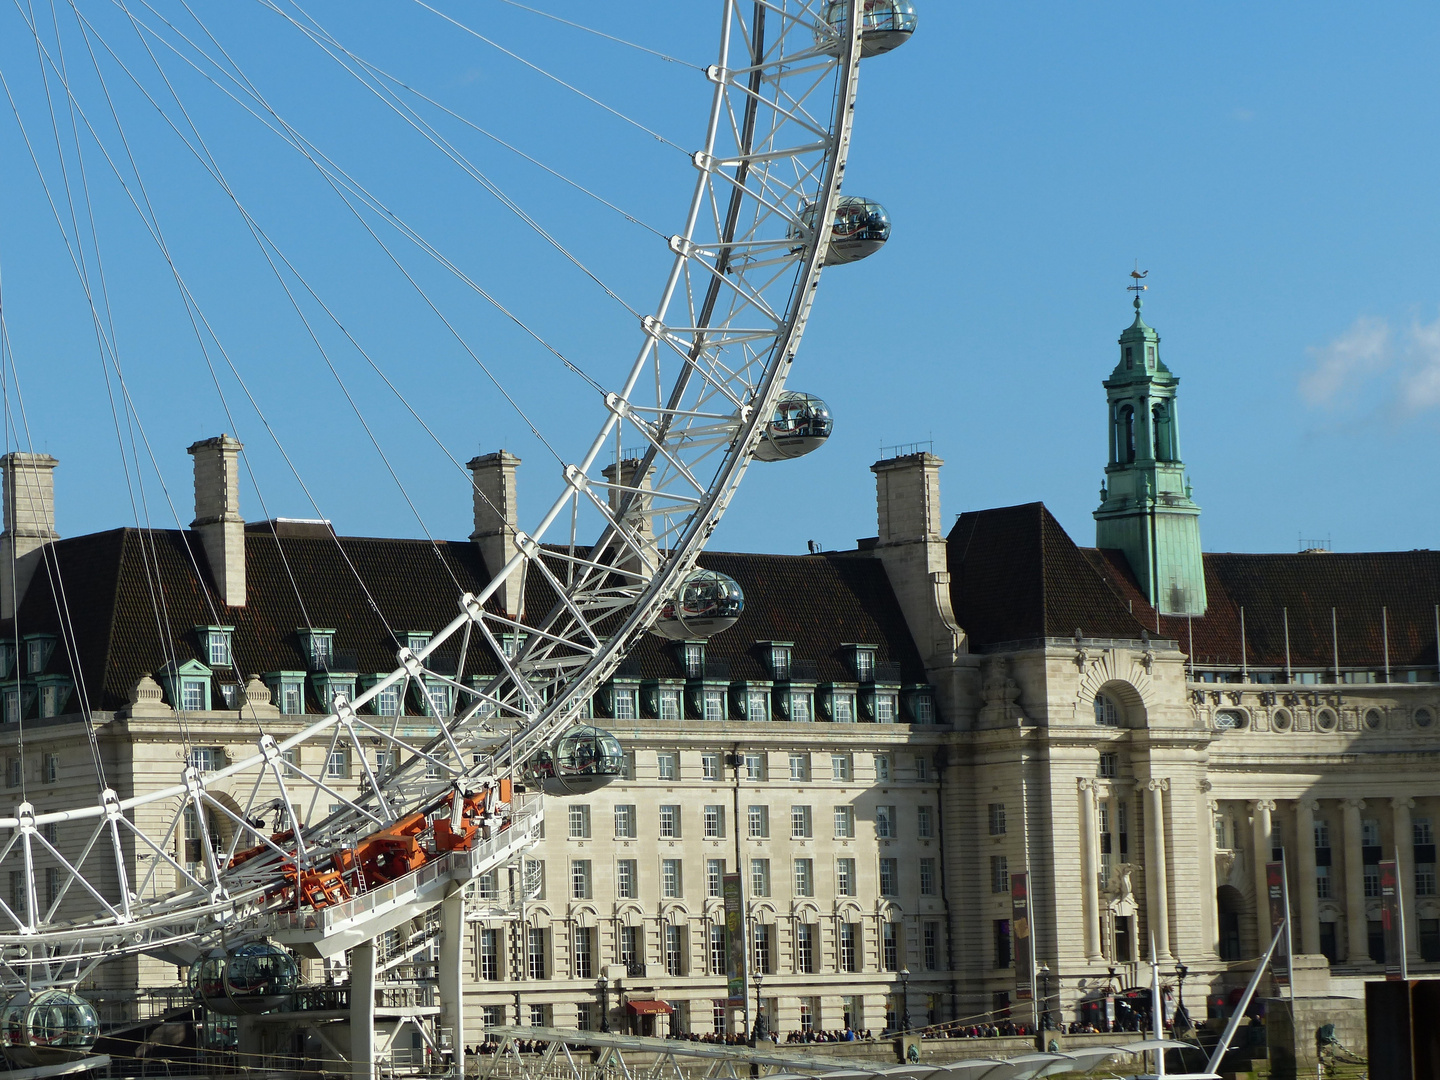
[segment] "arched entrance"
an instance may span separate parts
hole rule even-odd
[[[1238,960],[1242,958],[1241,932],[1241,917],[1244,905],[1243,894],[1233,886],[1223,885],[1217,889],[1217,904],[1219,927],[1218,952],[1222,960]]]

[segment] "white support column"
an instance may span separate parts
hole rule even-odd
[[[1272,814],[1277,804],[1272,800],[1257,800],[1250,803],[1252,826],[1253,875],[1256,903],[1255,915],[1257,939],[1262,952],[1272,937],[1268,882],[1265,864],[1271,860],[1273,847]]]
[[[1407,797],[1396,797],[1392,799],[1394,845],[1397,862],[1397,873],[1403,910],[1406,955],[1413,961],[1419,961],[1418,948],[1417,923],[1414,900],[1414,864],[1412,811],[1416,805],[1414,799]]]
[[[1297,863],[1296,886],[1299,902],[1301,954],[1314,955],[1320,953],[1316,882],[1316,863],[1314,837],[1314,816],[1319,807],[1318,800],[1302,799],[1296,800],[1297,840]]]
[[[1102,959],[1099,938],[1099,903],[1098,888],[1099,860],[1095,802],[1096,798],[1096,785],[1094,779],[1078,778],[1080,807],[1083,945],[1087,963],[1099,963]]]
[[[438,990],[440,1002],[440,1028],[449,1028],[452,1050],[453,1074],[458,1080],[463,1080],[465,1073],[464,982],[463,976],[465,947],[464,886],[457,883],[441,903],[441,934],[439,946],[438,979]]]
[[[351,1074],[354,1080],[372,1080],[376,1074],[375,1063],[376,1046],[375,1019],[376,944],[371,940],[352,948],[350,954],[350,1026]]]
[[[1202,893],[1200,900],[1201,924],[1197,932],[1200,951],[1197,955],[1214,960],[1218,955],[1219,934],[1216,871],[1215,817],[1216,805],[1210,795],[1214,785],[1207,779],[1201,779],[1198,786],[1197,799],[1197,824],[1201,861],[1199,880]]]
[[[1368,932],[1364,892],[1361,812],[1366,805],[1363,799],[1351,798],[1343,800],[1343,834],[1347,937],[1346,958],[1350,964],[1369,963],[1368,946]]]
[[[1137,785],[1145,792],[1146,806],[1146,848],[1145,855],[1147,894],[1147,912],[1149,927],[1154,939],[1158,959],[1163,962],[1171,959],[1170,944],[1170,911],[1168,888],[1164,792],[1170,787],[1168,779],[1154,778]]]

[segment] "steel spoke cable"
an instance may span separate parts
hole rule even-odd
[[[663,60],[699,71],[705,70],[702,66],[660,51],[599,30],[522,3],[517,0],[499,0],[497,1],[556,22],[653,56]]]
[[[593,104],[628,124],[642,131],[654,139],[671,147],[690,157],[692,152],[660,134],[639,121],[632,118],[545,69],[512,51],[449,15],[440,11],[422,0],[411,0],[415,4],[493,48]]]

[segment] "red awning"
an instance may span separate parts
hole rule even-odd
[[[659,1000],[634,1000],[626,1002],[626,1008],[634,1015],[661,1015],[673,1013],[673,1009],[667,1002]]]

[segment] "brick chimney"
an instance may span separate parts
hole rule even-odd
[[[0,467],[3,471],[3,514],[4,530],[0,537],[0,618],[12,619],[41,560],[39,548],[56,539],[53,471],[59,460],[47,454],[13,452],[0,457]]]
[[[878,541],[873,552],[883,561],[890,583],[903,609],[911,632],[928,669],[950,666],[958,654],[968,651],[964,632],[956,624],[951,601],[947,551],[942,528],[939,475],[943,460],[931,453],[923,451],[877,462],[871,467],[877,478]]]
[[[501,450],[494,453],[478,456],[467,462],[473,481],[474,530],[469,538],[478,544],[488,573],[496,575],[517,552],[515,542],[518,507],[516,475],[521,459],[507,451]],[[522,576],[513,573],[497,591],[496,598],[509,616],[516,617],[523,613]]]
[[[194,458],[195,518],[190,527],[199,534],[214,582],[224,604],[234,607],[244,606],[246,602],[245,541],[245,522],[239,511],[239,452],[244,448],[239,441],[226,434],[192,444],[187,451]]]

